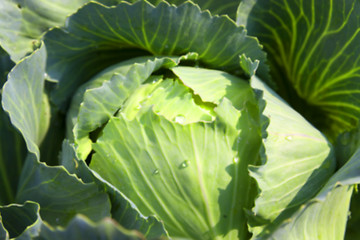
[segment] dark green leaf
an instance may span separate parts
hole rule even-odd
[[[24,142],[21,136],[15,129],[11,124],[8,116],[0,105],[0,180],[1,184],[0,193],[0,206],[6,204],[13,202],[15,195],[23,161],[25,160],[26,154],[26,147]],[[7,53],[0,47],[0,97],[2,97],[1,89],[6,80],[8,73],[14,64],[10,59]]]
[[[345,132],[338,136],[335,147],[337,160],[338,162],[341,166],[345,164],[360,146],[360,127],[358,127],[358,128],[354,130],[349,132]]]
[[[360,217],[360,195],[357,189],[355,190],[353,194],[351,201],[350,210],[350,215],[347,224],[346,229],[345,240],[347,240],[360,239],[360,231],[359,227]]]
[[[0,43],[10,55],[13,61],[17,62],[18,61],[27,54],[32,52],[38,45],[38,40],[45,31],[52,27],[59,26],[64,26],[67,15],[74,13],[79,8],[91,0],[53,0],[49,1],[45,0],[2,0],[0,3]],[[113,5],[122,1],[120,0],[97,0],[97,2],[101,2],[108,5]]]
[[[127,230],[116,224],[112,219],[108,218],[96,223],[89,220],[85,217],[78,214],[74,219],[73,218],[66,228],[53,228],[44,223],[42,226],[38,236],[31,238],[37,240],[45,240],[49,239],[54,240],[81,240],[79,239],[94,240],[102,239],[111,240],[138,240],[145,239],[141,233],[135,231],[131,231]]]
[[[243,27],[236,26],[234,22],[225,17],[212,16],[207,12],[201,12],[198,7],[189,2],[177,7],[169,5],[163,2],[154,7],[145,1],[140,1],[133,4],[122,3],[115,7],[110,8],[94,3],[88,4],[68,19],[65,29],[54,29],[48,33],[44,37],[48,53],[47,72],[52,79],[59,81],[59,88],[52,94],[52,99],[63,107],[78,86],[100,70],[122,60],[143,55],[181,55],[191,52],[197,52],[201,63],[213,68],[222,69],[240,74],[238,56],[244,53],[252,59],[258,59],[261,63],[259,67],[258,74],[266,77],[268,69],[265,64],[265,56],[256,39],[247,36]],[[130,16],[138,16],[136,19]]]
[[[74,240],[86,239],[93,240],[103,239],[112,240],[137,240],[144,239],[143,235],[136,231],[130,231],[125,229],[109,218],[102,219],[102,220],[95,223],[82,215],[77,215],[68,223],[66,227],[55,227],[50,225],[40,217],[40,207],[38,203],[28,201],[22,205],[14,204],[0,208],[0,219],[4,220],[0,223],[0,237],[5,237],[3,239],[7,240],[9,236],[7,235],[6,231],[3,227],[7,228],[10,232],[10,236],[16,240],[65,240],[63,239]],[[1,235],[3,231],[5,234]]]
[[[0,191],[0,206],[6,204],[12,203],[14,201],[17,187],[23,163],[25,159],[27,152],[25,143],[22,137],[13,127],[10,122],[9,118],[0,106],[0,180],[1,184]]]
[[[2,219],[3,226],[8,232],[11,239],[18,236],[29,226],[33,224],[37,221],[38,215],[37,213],[39,209],[39,205],[31,202],[27,202],[23,205],[17,204],[13,204],[6,206],[0,206],[0,215]]]
[[[59,225],[64,226],[78,213],[85,215],[94,221],[98,221],[105,217],[110,216],[110,203],[107,194],[99,190],[95,183],[84,183],[73,175],[71,175],[62,167],[50,167],[37,161],[33,155],[29,155],[24,166],[16,198],[16,202],[22,203],[29,200],[39,203],[41,207],[40,214],[44,220],[53,225]]]
[[[193,0],[191,1],[199,5],[202,10],[208,10],[214,15],[222,15],[227,14],[230,18],[235,20],[236,16],[236,11],[238,6],[240,1],[242,0],[220,0],[222,1],[216,0]],[[187,0],[167,0],[165,1],[171,4],[179,5],[185,2],[187,2]],[[154,3],[152,4],[157,4],[162,1],[160,0],[150,0],[149,2]]]
[[[238,23],[245,24],[250,35],[258,36],[268,54],[273,80],[277,82],[279,93],[297,109],[302,114],[334,141],[338,134],[342,132],[352,130],[358,123],[360,116],[360,24],[359,16],[360,12],[360,2],[352,0],[296,0],[292,1],[282,0],[244,0],[239,7]]]
[[[7,75],[11,69],[14,65],[14,64],[11,60],[9,55],[3,50],[1,46],[0,47],[0,89],[1,89],[7,78]]]
[[[7,240],[9,240],[9,235],[8,231],[4,228],[1,215],[0,213],[0,239]]]

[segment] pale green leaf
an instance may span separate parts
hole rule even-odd
[[[163,116],[169,120],[184,124],[201,121],[205,121],[210,122],[215,119],[215,114],[212,109],[207,109],[205,106],[195,103],[193,96],[189,89],[180,82],[172,79],[161,79],[156,82],[145,84],[136,89],[127,100],[121,112],[130,120],[134,118],[138,114],[142,114],[142,110],[146,110],[150,107],[159,115]],[[174,106],[177,109],[174,111]]]
[[[171,69],[179,78],[183,83],[194,91],[194,94],[199,95],[202,101],[217,104],[225,97],[231,101],[234,107],[238,109],[242,109],[247,101],[251,101],[255,102],[254,94],[253,91],[247,82],[237,77],[222,71],[201,68],[187,67],[175,67]]]
[[[215,110],[218,114],[223,113],[233,117],[231,125],[220,120],[226,117],[221,115],[216,122],[207,123],[201,122],[186,124],[170,121],[156,114],[149,108],[138,115],[132,120],[128,120],[124,114],[111,118],[104,129],[102,135],[94,145],[95,153],[89,166],[127,196],[139,209],[145,216],[154,214],[162,220],[171,237],[184,237],[198,239],[217,238],[221,239],[248,238],[244,208],[250,208],[255,191],[250,189],[251,183],[246,166],[257,161],[260,141],[259,124],[249,113],[257,109],[253,106],[247,106],[240,112],[234,108],[228,100],[224,100]],[[234,114],[230,115],[226,112],[231,110]]]
[[[100,177],[88,167],[84,161],[77,159],[74,147],[68,141],[64,141],[61,156],[60,162],[64,165],[66,169],[80,177],[84,182],[88,183],[95,182],[101,190],[108,193],[111,204],[111,218],[118,222],[122,226],[127,229],[140,231],[147,239],[158,239],[167,236],[167,234],[162,223],[152,216],[148,217],[141,215],[135,206],[126,197],[110,184]]]
[[[335,167],[335,159],[333,150],[331,145],[323,135],[300,115],[266,85],[254,76],[251,81],[252,87],[263,91],[263,97],[266,102],[266,106],[263,113],[269,120],[269,124],[266,130],[268,136],[263,140],[265,149],[263,160],[263,165],[256,167],[250,167],[251,174],[257,181],[260,191],[259,195],[255,202],[253,222],[251,225],[256,235],[265,231],[269,223],[275,225],[290,217],[300,206],[312,198],[321,188],[328,179],[333,174]]]
[[[270,224],[267,230],[269,231],[262,232],[263,236],[260,235],[257,239],[270,239],[291,239],[289,240],[306,239],[333,240],[342,239],[344,238],[346,223],[348,219],[348,211],[354,184],[360,184],[360,149],[358,149],[348,162],[333,175],[326,184],[316,196],[305,204],[294,214],[290,218],[283,222],[281,226],[274,230]]]
[[[3,108],[9,115],[12,123],[22,134],[25,140],[28,150],[36,155],[39,160],[39,146],[46,134],[50,120],[50,107],[47,97],[44,92],[44,79],[46,55],[45,47],[42,44],[41,48],[34,52],[33,54],[19,62],[9,73],[8,80],[3,86],[2,99],[2,104]]]
[[[77,152],[79,157],[84,160],[91,151],[91,141],[89,138],[89,133],[100,127],[103,124],[119,109],[136,88],[149,78],[154,71],[158,70],[162,67],[170,67],[176,65],[182,58],[175,59],[165,58],[144,57],[132,59],[110,67],[101,72],[79,89],[75,96],[68,114],[69,131],[73,128],[74,137],[78,148]]]
[[[345,228],[348,217],[348,213],[349,205],[353,188],[352,186],[341,186],[328,193],[325,199],[322,201],[317,200],[316,198],[305,205],[301,206],[300,210],[298,211],[271,235],[263,238],[254,238],[258,239],[295,240],[305,239],[332,240],[344,239]]]
[[[253,61],[244,54],[243,54],[241,55],[240,56],[240,65],[244,71],[247,76],[251,78],[253,76],[254,76],[257,69],[259,65],[259,60],[257,60],[257,59]]]

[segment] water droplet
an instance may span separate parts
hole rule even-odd
[[[138,110],[140,110],[142,107],[142,105],[140,104],[135,108]]]
[[[285,138],[287,141],[291,141],[292,140],[292,136],[290,135],[286,136]]]
[[[44,78],[47,79],[49,78],[49,75],[46,73],[44,73]]]
[[[56,222],[59,223],[60,219],[58,218],[56,218]]]
[[[156,80],[154,80],[153,79],[152,84],[154,84],[158,81]]]
[[[241,144],[240,143],[242,139],[241,137],[238,137],[236,141],[237,141],[237,144]]]
[[[146,96],[148,97],[146,98],[151,98],[152,96],[152,94],[150,94]]]
[[[158,175],[159,174],[159,170],[157,169],[155,169],[152,174],[154,175]]]
[[[186,160],[180,164],[179,168],[182,169],[183,169],[189,166],[190,162],[191,161]]]
[[[180,115],[179,115],[175,117],[175,122],[181,124],[183,124],[185,121],[186,120],[184,116]]]
[[[234,164],[237,164],[239,161],[239,157],[235,157],[233,160]]]

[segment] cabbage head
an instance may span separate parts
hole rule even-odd
[[[2,106],[0,110],[0,169],[4,188],[0,190],[0,237],[20,239],[224,239],[343,239],[353,187],[359,182],[359,152],[354,140],[358,133],[350,131],[357,113],[357,101],[350,101],[343,95],[338,125],[335,111],[325,108],[314,108],[318,92],[309,90],[311,85],[303,75],[287,80],[287,76],[296,75],[298,69],[284,63],[287,56],[280,43],[283,39],[270,24],[258,19],[271,1],[203,1],[77,1],[66,4],[53,0],[39,7],[38,2],[32,0],[28,2],[5,0],[0,6],[11,19],[11,27],[0,25],[1,62],[0,71]],[[302,61],[304,48],[294,57],[297,44],[293,43],[289,60]],[[279,9],[273,13],[281,24],[287,25]],[[288,11],[298,7],[307,15],[307,9],[282,3]],[[308,73],[307,66],[300,65],[300,73]],[[63,11],[49,12],[56,5]],[[345,140],[352,144],[342,144],[337,138]],[[309,105],[310,114],[302,114]],[[313,37],[308,32],[304,41]],[[327,118],[321,126],[321,117]],[[272,17],[264,14],[264,20]],[[254,37],[249,36],[246,27]],[[275,53],[280,48],[278,57]]]

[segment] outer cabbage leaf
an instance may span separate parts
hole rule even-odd
[[[359,32],[360,22],[358,17],[360,13],[360,1],[348,0],[341,0],[337,1],[329,0],[318,1],[314,0],[296,0],[292,1],[282,0],[244,0],[239,7],[238,23],[245,25],[250,35],[258,36],[268,55],[273,79],[278,82],[278,90],[280,94],[284,98],[302,114],[334,141],[339,133],[353,129],[357,126],[360,116],[360,63],[359,59],[360,53],[360,36]]]
[[[6,234],[9,238],[13,238],[18,236],[29,226],[35,223],[39,216],[37,213],[39,209],[39,205],[35,203],[31,202],[27,202],[22,205],[18,204],[13,204],[5,206],[0,206],[0,217],[2,218],[2,222],[0,222],[0,226],[4,228],[7,233]]]
[[[43,33],[52,27],[64,25],[66,17],[70,14],[74,13],[76,10],[89,1],[90,0],[48,0],[4,0],[0,2],[0,12],[2,13],[0,16],[0,43],[10,55],[13,61],[17,62],[18,61],[27,54],[32,52],[36,48],[38,44],[37,40],[41,37]],[[98,2],[111,5],[119,3],[121,0],[98,0]]]
[[[201,9],[205,10],[209,10],[213,15],[222,15],[226,14],[227,15],[232,19],[236,20],[236,10],[240,0],[224,0],[220,1],[216,0],[193,0],[191,1],[199,5]],[[187,1],[188,0],[166,0],[167,3],[179,5]],[[150,2],[154,4],[158,4],[162,0],[152,0],[148,2]]]
[[[37,51],[17,64],[9,73],[8,80],[3,86],[2,99],[2,104],[3,108],[9,115],[12,123],[22,134],[26,143],[28,150],[36,155],[38,159],[40,158],[39,146],[47,132],[50,120],[50,107],[47,97],[44,92],[44,81],[46,54],[45,47],[42,45]]]
[[[318,239],[322,240],[343,239],[345,232],[345,228],[348,217],[348,211],[354,184],[360,184],[360,149],[358,149],[348,162],[332,176],[326,184],[316,196],[316,197],[306,203],[289,219],[282,224],[278,229],[271,233],[270,239]]]
[[[41,207],[40,212],[43,219],[52,225],[58,225],[65,226],[76,214],[81,213],[94,221],[98,221],[105,217],[110,217],[110,202],[106,193],[98,189],[97,185],[93,183],[84,183],[74,175],[70,175],[62,166],[50,167],[43,163],[38,162],[33,155],[29,155],[24,166],[16,197],[16,202],[21,203],[29,200],[39,203]]]
[[[250,223],[255,238],[263,235],[269,231],[269,225],[272,227],[282,223],[286,219],[290,217],[300,206],[308,201],[318,192],[333,173],[335,168],[335,160],[333,148],[324,136],[298,113],[294,110],[274,92],[257,78],[253,77],[251,80],[252,87],[263,91],[263,97],[266,102],[264,114],[269,120],[269,124],[266,130],[267,135],[264,139],[264,145],[265,149],[263,157],[263,165],[256,167],[250,167],[251,174],[256,180],[260,189],[259,195],[255,202],[255,206],[253,210],[253,217]]]
[[[51,94],[54,102],[64,108],[76,88],[95,74],[106,67],[127,59],[147,55],[181,55],[191,52],[197,52],[201,63],[213,68],[217,68],[232,72],[239,72],[238,55],[244,53],[252,59],[259,59],[261,63],[265,63],[265,56],[256,39],[247,36],[243,27],[238,27],[227,17],[211,16],[209,12],[201,12],[199,7],[189,2],[185,3],[178,7],[162,2],[155,7],[145,1],[139,1],[133,4],[122,3],[115,7],[108,7],[95,3],[90,3],[82,8],[68,19],[65,29],[54,29],[47,33],[44,38],[48,52],[47,73],[53,79],[59,81],[58,89]],[[268,69],[266,64],[260,64],[258,71],[260,75],[266,76]],[[139,16],[132,19],[131,16]]]
[[[67,239],[71,240],[86,239],[113,239],[128,240],[143,239],[143,236],[139,232],[126,230],[108,218],[95,223],[82,215],[78,215],[69,222],[66,227],[62,228],[54,227],[50,225],[42,219],[39,212],[40,208],[39,204],[29,201],[22,205],[16,204],[9,205],[4,207],[0,207],[0,220],[2,216],[3,222],[0,222],[0,229],[4,229],[4,226],[9,229],[10,234],[5,230],[6,234],[3,239],[9,239],[9,235],[12,239],[21,240],[32,240],[49,239],[58,240]]]

